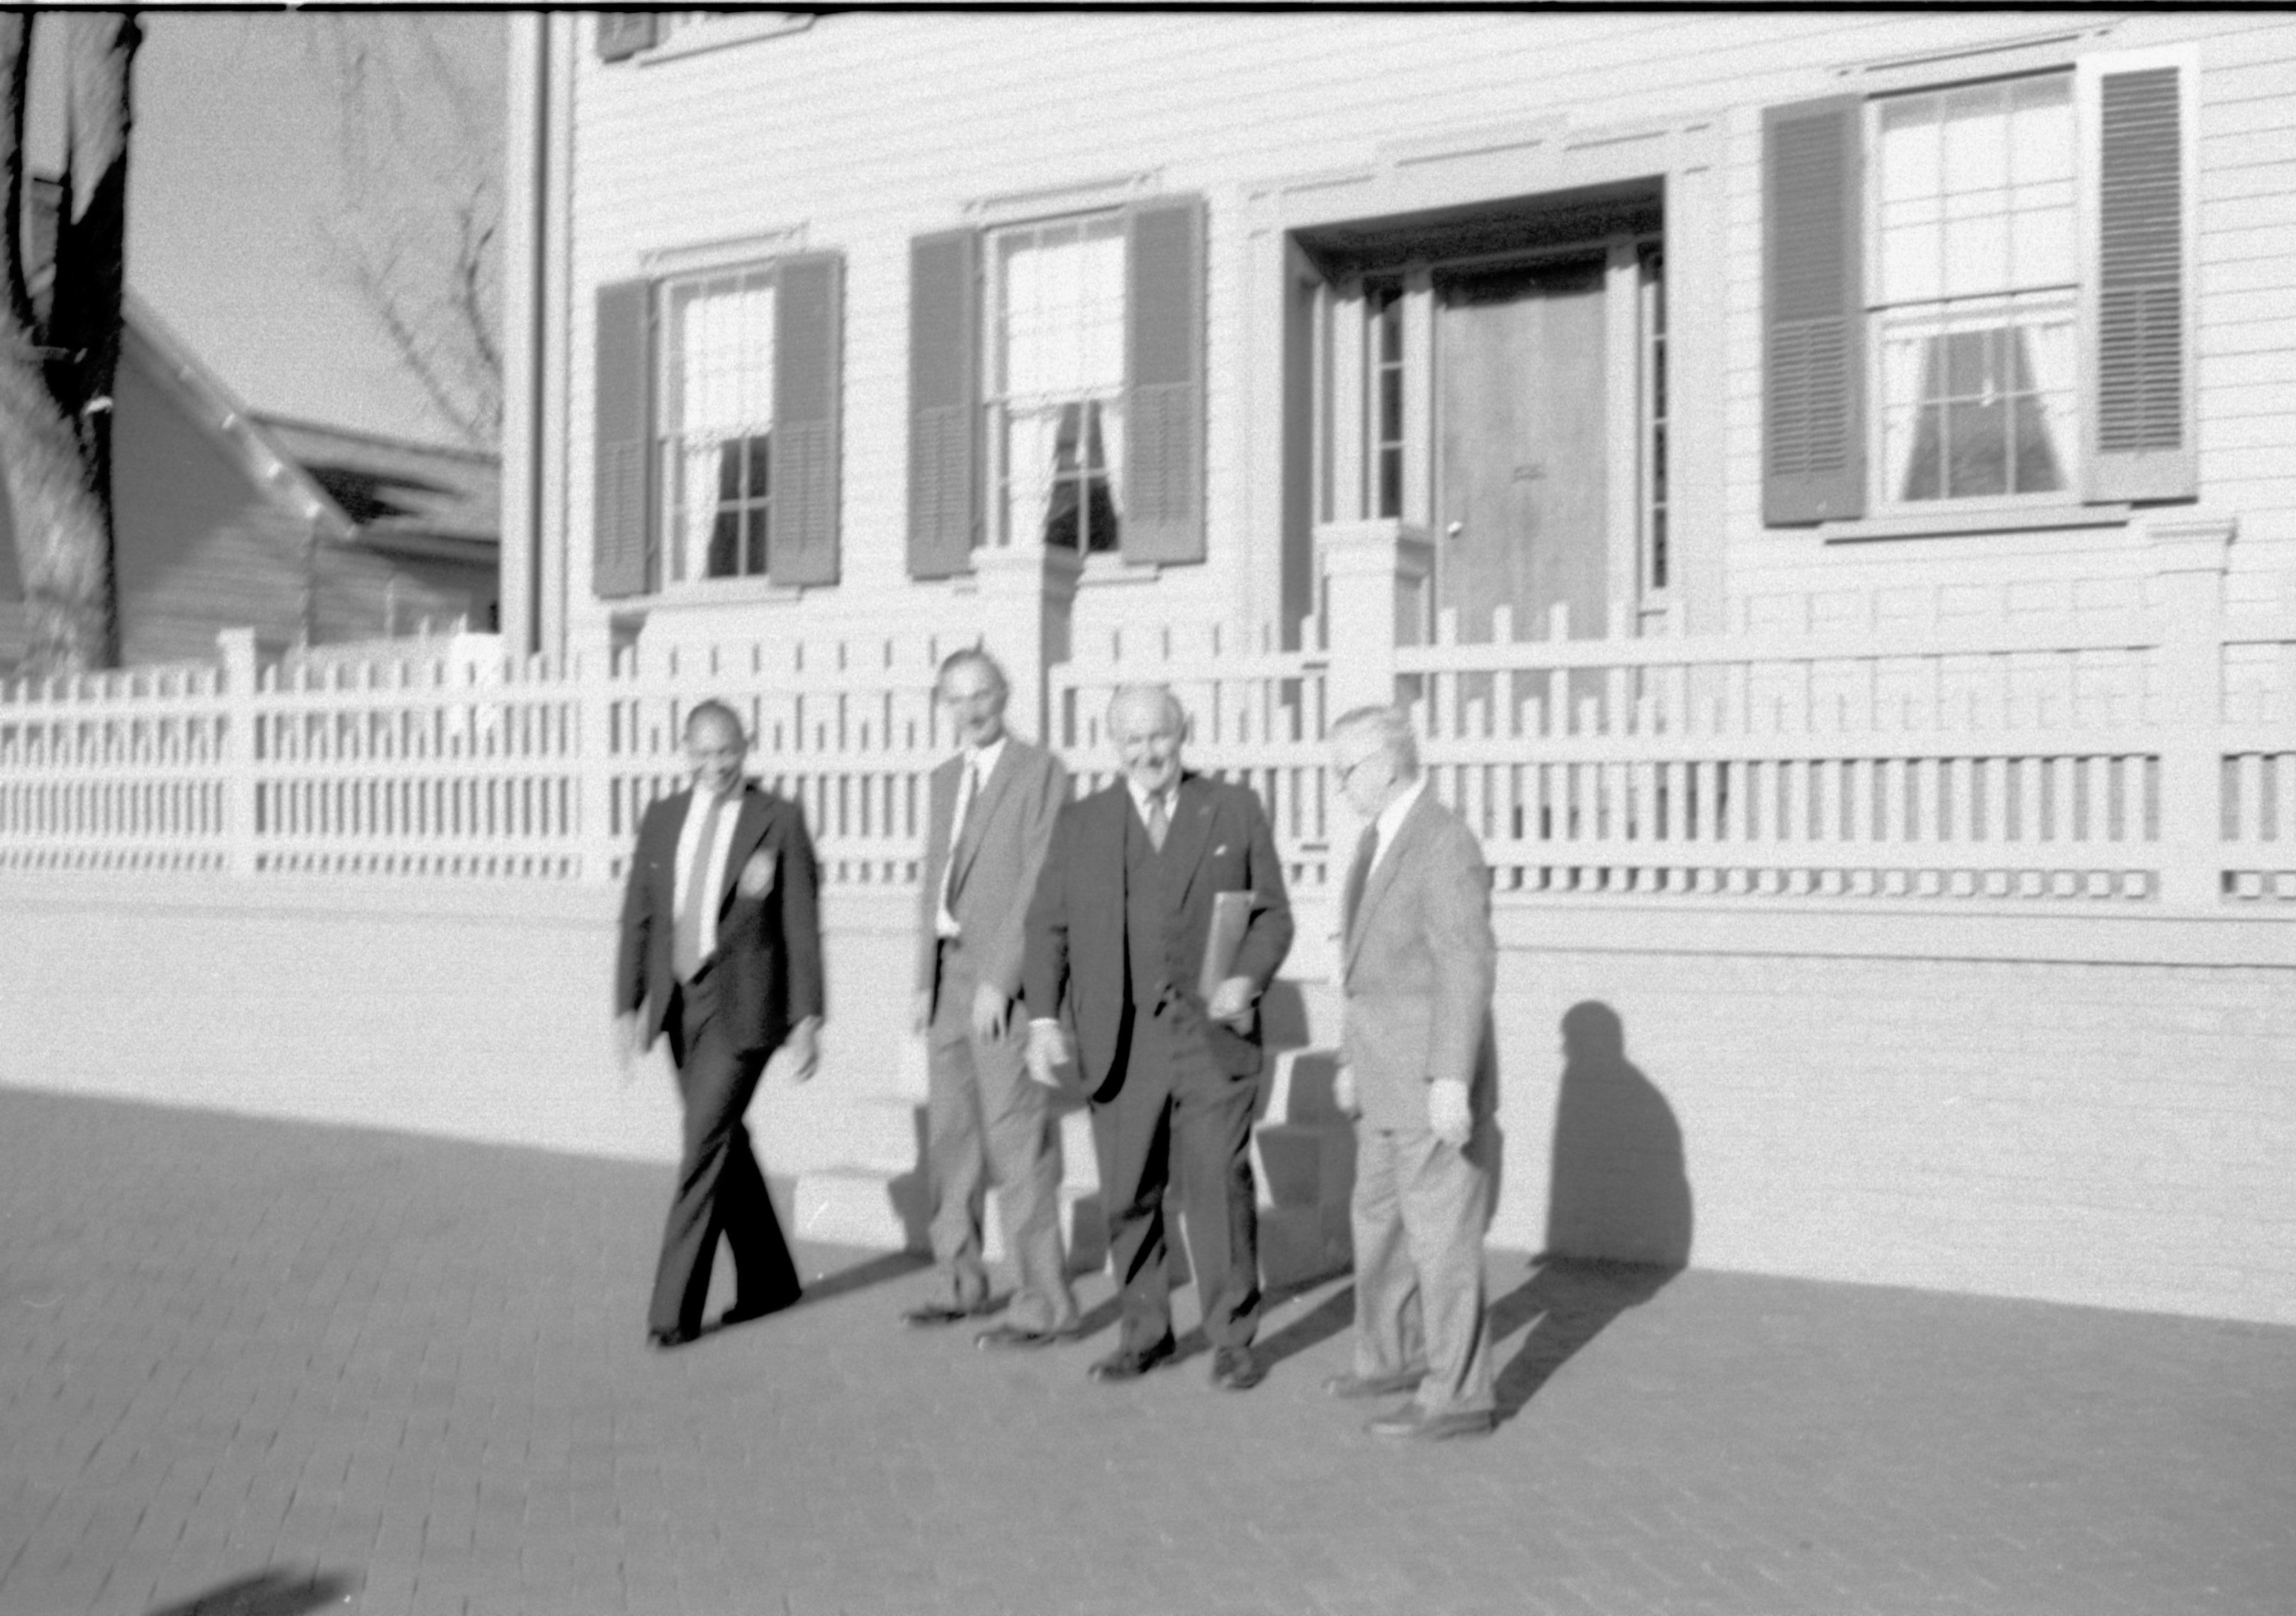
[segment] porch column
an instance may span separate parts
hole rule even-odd
[[[1326,688],[1327,715],[1332,717],[1358,705],[1393,702],[1398,695],[1394,654],[1397,647],[1422,644],[1428,639],[1432,548],[1424,528],[1392,519],[1324,523],[1315,529],[1324,647],[1332,653]]]
[[[2186,512],[2157,517],[2144,524],[2153,557],[2155,605],[2161,623],[2157,674],[2160,710],[2154,716],[2162,740],[2160,765],[2160,900],[2164,907],[2211,911],[2220,903],[2224,601],[2223,583],[2237,520],[2228,513]]]
[[[984,645],[1005,669],[1011,683],[1010,719],[1026,738],[1044,744],[1051,735],[1047,671],[1070,658],[1072,607],[1083,559],[1074,552],[1033,546],[976,551],[971,583],[977,606],[972,616]]]

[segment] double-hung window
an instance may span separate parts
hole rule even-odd
[[[979,548],[1067,551],[1160,564],[1201,561],[1204,553],[1204,208],[1199,197],[1149,198],[1103,210],[933,233],[911,242],[908,557],[912,577],[938,578],[968,572]]]
[[[2066,68],[1773,107],[1764,115],[1764,511],[1773,525],[1990,508],[2106,502],[2190,497],[2197,489],[2190,365],[2195,69],[2188,51],[2089,56]]]
[[[602,597],[621,597],[748,578],[795,587],[830,584],[838,578],[842,265],[838,254],[818,252],[599,287],[596,303],[594,589]]]
[[[1125,230],[1121,215],[1111,212],[1066,221],[1011,227],[994,234],[989,250],[989,376],[987,439],[991,458],[991,530],[999,547],[1037,541],[1048,547],[1091,553],[1118,550],[1124,433]]]
[[[776,291],[770,270],[752,269],[667,283],[660,290],[660,420],[656,455],[670,580],[766,575],[773,515],[771,455]]]
[[[1877,407],[1879,506],[1914,506],[1939,500],[2062,494],[2075,485],[2078,297],[2072,81],[2069,71],[1878,100],[1868,107],[1868,150],[1876,153],[1868,308]]]

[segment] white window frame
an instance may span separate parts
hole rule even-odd
[[[1860,140],[1866,155],[1861,201],[1864,344],[1868,513],[1873,518],[1898,519],[1991,510],[2049,509],[2078,504],[2086,483],[2086,446],[2089,427],[2087,312],[2091,305],[2092,269],[2079,220],[2093,206],[2096,177],[2091,126],[2082,116],[2077,75],[2069,63],[1975,80],[1955,80],[1906,86],[1869,97],[1861,111]],[[2073,233],[2073,278],[2066,283],[1901,305],[1882,302],[1883,248],[1882,227],[1882,119],[1886,106],[1921,97],[1942,96],[1976,83],[2005,83],[2046,78],[2064,78],[2071,111]],[[2001,308],[2001,324],[2015,327],[2005,308],[2029,301],[2042,306],[2053,299],[2064,305],[2072,328],[2071,400],[2062,431],[2051,441],[2062,472],[2062,487],[2021,493],[2011,489],[1929,499],[1903,499],[1892,483],[1886,448],[1889,406],[1885,354],[1892,315],[1900,308],[1917,310],[1943,324],[1952,324],[1957,300],[1970,315]]]
[[[652,443],[656,476],[655,516],[660,534],[663,591],[720,590],[729,587],[753,587],[768,581],[773,491],[770,487],[772,408],[777,380],[778,356],[769,345],[764,373],[758,384],[766,401],[765,443],[761,449],[743,449],[743,487],[733,507],[744,529],[751,513],[762,514],[766,525],[758,540],[758,566],[752,570],[744,564],[749,546],[747,532],[736,531],[736,570],[715,574],[706,571],[708,537],[700,554],[689,553],[689,536],[680,503],[679,466],[685,435],[680,418],[685,406],[679,330],[673,316],[679,291],[724,283],[738,290],[753,283],[778,295],[776,265],[772,261],[745,261],[663,276],[653,285]],[[762,454],[769,472],[767,491],[760,496],[748,488],[748,462]],[[712,488],[712,512],[722,513],[725,503]],[[770,333],[778,304],[765,317]]]
[[[1122,473],[1126,460],[1126,346],[1130,330],[1128,242],[1122,209],[1100,209],[999,223],[983,231],[980,267],[981,398],[984,465],[980,545],[988,549],[1033,549],[1044,546],[1043,523],[1024,533],[1014,525],[1008,418],[1020,401],[1008,390],[1009,350],[1006,316],[1005,243],[1018,238],[1105,227],[1118,257],[1116,303],[1111,322],[1116,363],[1111,376],[1085,393],[1042,393],[1028,398],[1026,406],[1037,414],[1074,405],[1098,406],[1102,431],[1102,478],[1115,525],[1103,544],[1090,531],[1091,485],[1088,464],[1077,478],[1081,532],[1075,552],[1082,558],[1120,555],[1124,518]],[[1088,455],[1090,415],[1078,418],[1079,456]]]

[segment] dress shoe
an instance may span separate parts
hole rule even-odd
[[[1169,1336],[1139,1351],[1121,1349],[1091,1365],[1087,1372],[1090,1378],[1103,1382],[1117,1382],[1136,1379],[1172,1358],[1176,1350],[1176,1342]]]
[[[984,1316],[993,1310],[985,1299],[972,1304],[955,1304],[944,1302],[931,1302],[907,1309],[901,1316],[904,1324],[914,1327],[938,1327],[961,1322],[964,1319]]]
[[[976,1346],[983,1349],[1023,1349],[1043,1347],[1072,1338],[1076,1332],[1073,1325],[1067,1327],[1038,1330],[1004,1322],[980,1333],[975,1337]]]
[[[1365,1429],[1374,1436],[1398,1440],[1439,1440],[1455,1437],[1488,1435],[1496,1428],[1496,1414],[1490,1410],[1462,1410],[1447,1413],[1430,1413],[1414,1403],[1368,1423]]]
[[[701,1332],[697,1328],[679,1328],[670,1329],[650,1328],[647,1333],[648,1344],[657,1349],[668,1349],[690,1344],[700,1338]]]
[[[1322,1384],[1326,1396],[1345,1399],[1374,1399],[1414,1391],[1425,1376],[1428,1371],[1423,1366],[1382,1374],[1364,1375],[1350,1372],[1330,1376]]]
[[[1247,1390],[1258,1385],[1266,1376],[1267,1367],[1247,1347],[1219,1347],[1215,1350],[1210,1374],[1211,1384],[1223,1390],[1236,1391]]]

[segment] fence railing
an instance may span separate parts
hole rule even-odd
[[[1374,644],[1273,652],[1202,625],[1133,627],[1080,643],[1043,673],[1051,736],[1086,790],[1114,775],[1104,707],[1120,683],[1168,681],[1192,714],[1191,763],[1252,787],[1267,805],[1294,888],[1318,894],[1356,832],[1324,762],[1326,728],[1344,707],[1386,693],[1415,707],[1433,785],[1482,836],[1499,894],[1516,900],[1954,901],[2209,912],[2296,904],[2296,578],[2226,600],[2221,567],[2162,570],[2144,599],[2100,612],[1959,614],[1954,619],[1674,638],[1578,639],[1558,615],[1538,637],[1464,644],[1441,621],[1426,644]],[[757,736],[754,772],[804,806],[831,882],[898,887],[915,879],[929,771],[952,747],[930,686],[947,636],[792,637],[751,644],[637,649],[565,662],[506,657],[461,640],[426,658],[259,664],[251,635],[231,633],[217,666],[148,669],[15,688],[0,696],[0,869],[412,875],[603,882],[618,877],[640,813],[684,774],[676,741],[685,712],[703,696],[731,701]]]

